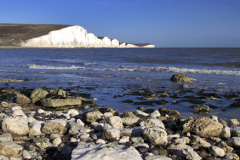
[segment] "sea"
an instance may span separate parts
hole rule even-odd
[[[240,91],[240,48],[85,48],[73,48],[69,49],[55,48],[0,48],[0,78],[13,79],[21,79],[27,81],[20,83],[0,83],[0,87],[13,87],[20,89],[25,87],[30,88],[35,88],[44,87],[53,89],[56,88],[66,89],[77,92],[90,94],[92,98],[96,98],[96,104],[101,106],[115,109],[120,112],[133,111],[139,106],[132,103],[123,103],[124,100],[131,99],[135,102],[140,101],[137,96],[130,94],[135,90],[145,89],[155,91],[166,91],[170,93],[175,94],[183,90],[193,91],[190,95],[202,91],[212,93],[216,93],[222,97],[217,100],[206,100],[206,105],[214,105],[219,108],[210,110],[210,115],[216,115],[226,120],[233,118],[239,119],[240,109],[228,107],[234,102],[223,95],[234,94],[239,95]],[[170,102],[163,105],[146,105],[145,108],[150,108],[157,109],[164,107],[178,110],[182,116],[198,116],[193,113],[192,104],[184,101],[176,105],[171,103],[174,99],[170,97],[159,97],[160,100],[164,99]],[[170,82],[171,75],[182,73],[198,80],[185,84]],[[125,96],[117,96],[121,94]]]

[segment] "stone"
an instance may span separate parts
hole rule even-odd
[[[82,119],[77,119],[76,123],[81,126],[82,126],[86,125],[80,120]]]
[[[144,147],[148,149],[149,147],[150,146],[146,143],[135,143],[131,145],[136,148],[140,147]]]
[[[94,122],[100,119],[103,119],[103,115],[100,111],[96,109],[96,110],[89,111],[84,113],[83,116],[83,121],[86,122],[91,122],[89,123]]]
[[[125,117],[137,117],[131,112],[124,112],[122,116]]]
[[[204,105],[196,105],[198,106],[194,106],[194,112],[196,113],[200,113],[198,114],[203,113],[209,113],[210,108],[208,107],[210,106]]]
[[[111,129],[104,129],[102,137],[104,139],[109,139],[107,140],[112,139],[119,139],[120,135],[120,131],[118,129],[114,128],[109,128]]]
[[[167,144],[168,140],[167,138],[167,134],[165,130],[161,128],[157,127],[148,127],[150,128],[146,128],[144,129],[142,135],[143,133],[143,137],[146,141],[147,140],[154,145],[163,145]]]
[[[144,130],[146,127],[145,126],[141,126],[139,127],[135,127],[131,129],[132,131],[132,137],[137,137],[142,136],[142,134]]]
[[[16,110],[21,110],[23,108],[20,106],[15,106],[10,109],[14,112]]]
[[[218,119],[218,122],[222,124],[223,126],[227,126],[227,122],[226,121],[222,119]]]
[[[226,153],[225,158],[224,156],[224,160],[239,160],[239,156],[237,154],[233,153]]]
[[[122,137],[123,136],[127,136],[131,137],[132,135],[132,129],[130,128],[122,128],[124,129],[120,129],[120,136]]]
[[[193,152],[193,148],[185,144],[171,144],[171,145],[167,147],[168,153],[168,154],[172,155],[176,155],[181,157],[185,156],[184,155],[183,151],[186,150],[189,152],[191,149]]]
[[[37,146],[41,149],[46,149],[44,148],[52,147],[52,145],[49,140],[50,139],[44,138],[36,138],[35,141],[36,146]]]
[[[20,82],[24,82],[24,80],[20,80],[10,79],[5,79],[1,78],[0,81],[1,82],[7,83]]]
[[[24,136],[22,135],[27,135],[29,133],[28,120],[23,117],[24,116],[20,116],[12,117],[8,116],[7,118],[6,116],[2,122],[2,129],[5,133],[9,133],[13,135]]]
[[[160,114],[164,116],[167,115],[172,118],[178,119],[178,117],[179,119],[181,115],[180,114],[177,110],[174,110],[166,108],[160,108],[159,110]]]
[[[118,114],[119,113],[115,110],[110,108],[100,108],[99,111],[104,114],[104,113],[109,112],[113,113],[112,114],[112,115],[117,116]]]
[[[116,116],[110,116],[112,117],[107,117],[101,122],[109,124],[113,127],[116,128],[123,128],[122,119],[120,117]]]
[[[128,126],[137,125],[141,122],[141,119],[137,117],[124,117],[123,119],[122,117],[122,122],[123,124]]]
[[[239,125],[239,121],[236,119],[230,119],[229,121],[229,125],[232,126],[238,126]]]
[[[21,156],[22,154],[23,147],[21,146],[16,144],[16,143],[8,141],[4,141],[0,142],[0,155],[3,155],[7,157],[13,157],[17,158]]]
[[[191,144],[195,144],[196,146],[196,144],[202,147],[210,147],[211,145],[211,144],[198,136],[194,135],[191,137]]]
[[[147,120],[145,121],[140,122],[141,127],[142,126],[151,127],[159,127],[163,129],[165,129],[165,127],[162,121],[156,118],[147,118],[149,119],[145,119]]]
[[[74,117],[80,114],[79,113],[76,109],[70,109],[69,111],[68,109],[68,114],[72,117]]]
[[[5,101],[1,102],[1,107],[6,108],[10,107],[8,106],[10,105],[6,102]]]
[[[42,134],[41,130],[44,125],[45,122],[43,121],[39,121],[35,120],[37,121],[33,121],[30,125],[29,135],[33,136],[37,136]]]
[[[66,133],[67,132],[67,128],[61,124],[60,123],[50,122],[46,122],[45,124],[44,122],[44,127],[42,128],[42,132],[48,134],[53,134],[51,133],[59,134],[61,135]]]
[[[110,112],[105,112],[104,115],[104,117],[112,117],[114,115]]]
[[[133,147],[125,148],[118,146],[104,144],[92,145],[87,144],[82,146],[77,146],[72,152],[72,160],[85,160],[89,159],[94,160],[101,160],[99,159],[106,160],[110,159],[113,160],[121,160],[125,159],[132,160],[142,160],[141,156],[140,155],[137,150]]]
[[[26,119],[28,120],[28,118],[25,114],[21,109],[16,109],[18,110],[14,110],[12,114],[13,117],[22,116]]]
[[[145,156],[145,160],[172,160],[172,159],[164,156],[154,155],[150,155],[146,157]]]
[[[3,155],[0,155],[0,160],[9,160],[9,158]]]
[[[150,114],[150,117],[155,118],[159,118],[161,115],[158,110],[156,110]]]
[[[210,153],[211,153],[216,156],[220,157],[224,157],[226,153],[225,152],[222,148],[214,146],[211,146],[210,149]]]
[[[96,142],[96,144],[105,144],[106,142],[102,139],[98,139]]]
[[[6,133],[1,135],[0,136],[0,141],[13,141],[13,138],[11,134],[10,133]]]
[[[234,147],[240,147],[240,137],[232,137],[231,139],[227,141],[227,144]]]
[[[132,142],[137,143],[144,143],[144,139],[141,137],[132,137],[131,140]]]
[[[81,99],[77,97],[78,98],[74,98],[60,99],[53,99],[49,98],[45,99],[42,99],[41,102],[44,107],[58,107],[69,106],[80,105],[82,104],[82,100]]]
[[[207,137],[205,138],[219,136],[221,134],[223,126],[218,122],[212,120],[211,118],[207,117],[198,117],[196,118],[189,118],[183,122],[182,127],[183,128],[182,132],[183,134],[187,132],[194,132],[196,134],[201,136],[202,137]]]
[[[184,156],[187,160],[201,160],[202,158],[194,151],[190,149],[182,149],[182,152]]]
[[[123,136],[119,141],[119,143],[125,143],[129,142],[129,136]]]
[[[41,88],[36,88],[38,89],[34,89],[32,92],[30,97],[32,101],[32,103],[34,103],[46,97],[49,93]]]
[[[196,81],[197,79],[192,78],[184,74],[176,74],[171,77],[171,81],[175,82],[179,83],[177,82],[184,83],[188,83],[192,81]]]
[[[27,105],[31,103],[30,97],[29,99],[27,96],[26,96],[22,94],[18,93],[17,96],[16,103],[22,105]]]
[[[23,150],[22,157],[25,159],[31,159],[32,157],[27,150]]]
[[[76,135],[81,131],[79,130],[84,129],[84,126],[77,125],[76,123],[72,123],[70,126],[69,133],[68,134],[72,136],[72,135]]]
[[[149,115],[149,114],[139,110],[136,110],[135,113],[136,116],[140,115],[141,116],[148,117]]]
[[[228,138],[231,137],[231,132],[229,127],[227,126],[223,126],[222,133],[221,132],[220,137],[224,138]]]
[[[62,142],[61,138],[55,138],[52,143],[54,147],[55,146],[59,146]]]

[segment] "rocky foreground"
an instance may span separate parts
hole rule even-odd
[[[240,123],[235,119],[231,119],[229,123],[215,116],[201,117],[194,118],[190,117],[182,117],[178,111],[169,109],[162,107],[157,110],[149,109],[142,111],[128,112],[120,113],[113,109],[109,108],[102,108],[94,103],[96,99],[92,97],[88,100],[75,93],[59,89],[52,90],[44,88],[38,88],[36,89],[25,89],[18,91],[11,89],[1,89],[1,98],[4,97],[6,101],[1,101],[1,111],[0,118],[1,122],[0,139],[0,159],[36,159],[59,160],[63,159],[82,160],[86,160],[90,159],[95,160],[119,159],[140,160],[176,160],[180,159],[195,160],[214,160],[218,159],[231,160],[238,160],[240,153],[240,131],[238,127],[231,128],[227,125],[236,126]],[[184,80],[180,78],[184,75],[177,75],[173,81],[183,81],[196,80],[188,77]],[[207,113],[207,107],[203,106],[193,108],[197,112],[202,111]],[[13,103],[9,103],[10,95],[16,95]],[[85,111],[90,108],[93,110]]]

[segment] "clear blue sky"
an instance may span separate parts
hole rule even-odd
[[[120,41],[141,43],[146,42],[152,43],[159,47],[240,47],[240,0],[0,0],[0,23],[21,23],[44,24],[62,24],[79,25],[98,36],[107,36],[110,38],[115,38]]]

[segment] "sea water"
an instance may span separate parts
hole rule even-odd
[[[11,79],[23,79],[28,80],[22,83],[18,83],[18,88],[26,87],[31,88],[36,88],[41,87],[70,89],[79,92],[89,93],[94,97],[98,99],[96,103],[100,105],[116,109],[121,112],[126,111],[132,111],[136,109],[135,105],[122,103],[122,101],[130,97],[113,98],[115,95],[128,93],[127,89],[136,89],[147,88],[153,90],[158,90],[163,87],[167,90],[174,92],[184,89],[212,91],[218,93],[240,93],[240,48],[130,48],[112,48],[66,49],[45,49],[19,48],[17,49],[0,49],[0,77]],[[170,81],[171,76],[178,73],[183,73],[198,80],[187,84],[182,84],[174,83]],[[173,105],[170,103],[164,106],[182,111],[182,115],[192,115],[191,109],[189,108],[190,104]],[[226,113],[219,109],[211,112],[220,116],[228,117],[236,116],[237,109],[229,109]],[[220,108],[228,107],[231,102],[225,101],[223,102],[216,102]],[[1,83],[0,87],[6,87],[6,83]],[[158,108],[162,106],[146,106],[146,108],[151,107]],[[16,83],[8,84],[9,87],[16,85]]]

